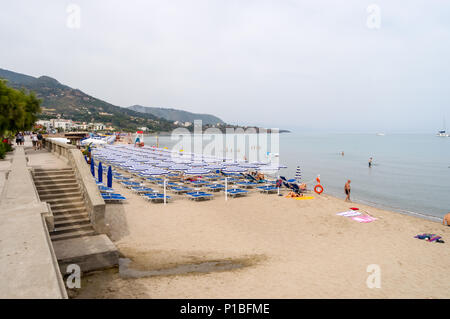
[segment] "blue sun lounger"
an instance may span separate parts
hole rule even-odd
[[[155,203],[163,203],[164,201],[164,194],[156,193],[145,193],[147,194],[143,194],[143,195],[147,200],[152,202]],[[172,198],[170,196],[166,195],[166,202],[170,202],[168,201]]]
[[[239,185],[241,187],[248,188],[252,188],[256,186],[258,184],[254,182],[244,181],[240,181],[242,182],[237,182],[236,185]]]
[[[245,196],[249,193],[248,192],[247,190],[239,189],[231,189],[227,190],[227,195],[231,197],[238,197]]]
[[[205,186],[207,190],[216,192],[224,189],[224,186],[220,184],[214,184],[210,185],[207,185]]]
[[[270,194],[272,193],[276,193],[278,191],[277,187],[273,186],[261,186],[256,188],[262,193]]]
[[[100,185],[98,185],[99,191],[102,193],[110,193],[114,192],[114,189],[112,188]]]
[[[102,197],[105,202],[122,202],[127,199],[126,198],[120,194],[111,193],[109,194],[102,193]]]
[[[121,184],[128,188],[130,188],[134,186],[139,186],[141,185],[137,182],[128,181],[125,181],[121,182]]]
[[[189,199],[196,200],[204,200],[208,199],[209,200],[213,198],[213,194],[211,194],[203,192],[198,192],[198,191],[196,192],[190,192],[186,193]]]
[[[177,186],[175,187],[171,187],[170,190],[177,194],[181,194],[193,191],[193,189],[188,187],[181,186]]]
[[[131,190],[136,193],[138,194],[143,193],[149,193],[153,192],[153,189],[151,188],[139,186],[133,186],[135,187],[131,187]]]

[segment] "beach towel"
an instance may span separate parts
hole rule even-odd
[[[314,199],[314,197],[312,196],[303,196],[301,197],[295,197],[296,200],[305,200]]]
[[[361,214],[360,212],[356,212],[356,211],[351,210],[349,211],[342,212],[340,213],[335,214],[337,215],[346,217],[350,217],[362,215]]]
[[[356,217],[352,217],[352,219],[361,223],[368,223],[373,221],[377,219],[376,218],[369,216],[354,216]]]

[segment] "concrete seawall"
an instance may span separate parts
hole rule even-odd
[[[88,209],[90,220],[96,232],[100,234],[105,234],[109,235],[109,231],[105,221],[105,203],[92,176],[89,168],[86,164],[83,156],[76,146],[46,138],[43,142],[43,147],[67,162],[74,170],[83,192],[83,196],[86,206]]]

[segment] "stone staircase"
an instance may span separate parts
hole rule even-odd
[[[33,172],[33,179],[41,201],[49,203],[54,216],[55,230],[49,233],[52,241],[57,241],[65,239],[77,238],[87,236],[91,236],[96,234],[91,224],[85,205],[80,188],[73,169],[69,168],[65,169],[35,169]]]

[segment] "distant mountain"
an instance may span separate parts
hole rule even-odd
[[[173,122],[177,121],[184,122],[189,122],[193,123],[195,119],[196,120],[202,120],[202,125],[214,125],[218,123],[223,124],[224,122],[219,118],[213,115],[207,114],[201,114],[188,112],[186,111],[169,108],[153,107],[149,107],[138,105],[134,105],[127,108],[129,109],[146,114],[153,114],[153,115],[167,120]]]
[[[23,89],[34,91],[38,98],[42,99],[42,105],[43,111],[39,118],[45,119],[54,118],[59,115],[63,118],[86,122],[101,122],[122,129],[135,130],[139,127],[147,127],[153,131],[168,131],[178,127],[172,122],[149,113],[142,113],[131,110],[133,109],[119,107],[106,102],[86,94],[80,90],[69,87],[48,76],[42,76],[38,78],[2,69],[0,69],[0,78],[6,79],[9,86],[18,89]]]

